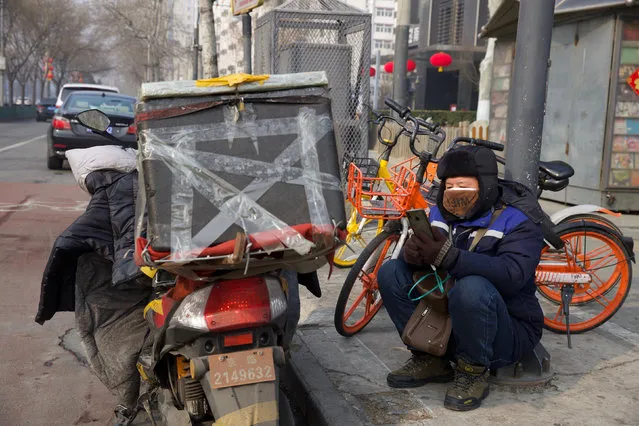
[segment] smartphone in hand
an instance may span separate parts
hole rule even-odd
[[[433,238],[433,234],[428,218],[424,209],[415,209],[407,211],[407,218],[410,224],[413,231],[417,231],[422,232]]]

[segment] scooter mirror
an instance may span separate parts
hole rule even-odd
[[[109,127],[111,123],[109,117],[101,111],[96,109],[92,109],[79,113],[77,116],[78,121],[83,125],[93,130],[101,132],[105,132]]]

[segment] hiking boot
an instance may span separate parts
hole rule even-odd
[[[481,404],[482,400],[488,396],[489,392],[488,378],[489,374],[489,369],[484,366],[480,366],[472,365],[460,359],[457,362],[457,367],[455,371],[455,379],[453,384],[446,394],[444,405],[447,409],[458,411],[468,411],[478,408]]]
[[[427,354],[414,355],[408,360],[404,366],[388,374],[387,378],[387,382],[390,387],[397,388],[407,388],[418,387],[430,383],[441,383],[450,382],[453,378],[454,373],[449,361],[443,358],[437,357]]]

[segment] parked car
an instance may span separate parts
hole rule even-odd
[[[99,91],[115,93],[119,93],[119,89],[116,87],[93,84],[83,83],[71,83],[63,85],[58,95],[56,103],[56,107],[60,108],[69,96],[72,93],[78,91]]]
[[[36,121],[40,122],[41,121],[45,121],[53,117],[55,113],[55,108],[56,98],[44,98],[36,103]]]
[[[65,152],[70,149],[85,148],[101,145],[118,145],[128,148],[137,148],[136,135],[136,127],[134,123],[134,108],[136,99],[132,97],[115,93],[102,91],[78,91],[70,94],[52,120],[52,124],[49,130],[47,139],[47,165],[49,169],[61,169],[65,156]],[[91,109],[97,109],[105,113],[110,118],[112,125],[107,131],[120,140],[118,143],[97,134],[90,129],[80,124],[76,118],[77,113]]]

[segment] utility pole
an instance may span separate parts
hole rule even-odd
[[[249,11],[246,13],[242,14],[242,29],[244,53],[245,69],[246,74],[252,74],[252,40],[251,42],[252,34],[252,19]]]
[[[199,54],[201,47],[199,44],[199,29],[200,15],[198,10],[197,16],[194,29],[194,33],[193,56],[193,80],[199,80]]]
[[[4,104],[4,88],[5,84],[4,79],[4,74],[6,67],[5,51],[4,40],[4,12],[5,4],[4,0],[0,0],[0,109]]]
[[[407,70],[409,27],[411,15],[411,0],[402,0],[397,2],[398,12],[397,19],[394,63],[393,76],[393,97],[396,102],[403,106],[407,106],[407,81],[406,76]]]
[[[375,74],[373,94],[373,109],[378,110],[379,108],[379,87],[381,68],[381,54],[379,48],[376,52],[376,59]]]
[[[540,158],[547,86],[547,80],[554,15],[555,0],[519,1],[519,16],[516,40],[516,52],[508,108],[506,162],[506,178],[522,183],[536,193],[538,181],[538,164]]]

